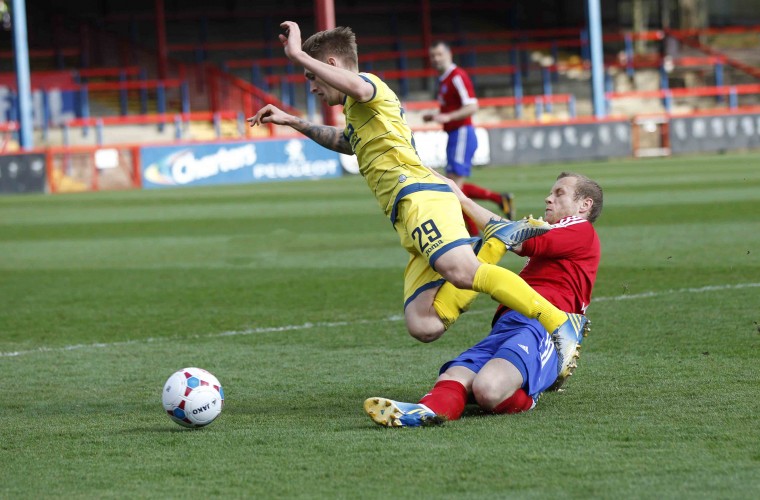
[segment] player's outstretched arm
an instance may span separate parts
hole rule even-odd
[[[288,126],[308,137],[324,147],[343,154],[353,154],[349,141],[344,137],[342,128],[315,124],[289,114],[281,110],[273,105],[269,104],[260,109],[253,117],[246,118],[251,127],[258,125],[270,123],[280,125]]]
[[[365,102],[371,99],[375,93],[375,87],[354,72],[313,58],[301,49],[302,44],[300,29],[297,23],[290,21],[285,21],[280,25],[286,33],[278,35],[283,45],[286,56],[294,62],[303,66],[306,70],[322,80],[330,86],[360,102]]]
[[[463,198],[460,198],[460,203],[462,206],[463,212],[474,221],[478,229],[482,230],[489,221],[494,220],[499,220],[503,218],[502,216],[498,215],[483,207],[471,199],[462,194]]]
[[[344,137],[343,128],[315,124],[296,117],[296,122],[293,128],[323,146],[339,153],[350,155],[354,154],[349,141]]]
[[[466,118],[475,114],[479,108],[478,104],[476,102],[465,105],[454,111],[447,113],[440,113],[431,117],[430,121],[434,121],[442,124]]]
[[[478,228],[482,230],[489,221],[493,219],[501,219],[502,217],[494,213],[483,207],[465,195],[459,187],[453,180],[446,177],[434,170],[430,169],[435,175],[446,182],[456,195],[460,203],[465,214],[474,221]]]

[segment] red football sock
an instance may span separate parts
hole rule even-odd
[[[459,418],[464,410],[466,404],[467,394],[466,388],[460,383],[453,380],[443,380],[436,383],[429,393],[424,396],[419,402],[429,408],[438,415],[444,416],[451,420],[455,420]]]
[[[469,217],[463,213],[463,218],[467,229],[470,236],[478,236],[480,233],[479,229],[475,222]]]
[[[479,199],[488,200],[500,205],[501,205],[501,197],[500,193],[497,193],[476,185],[468,183],[465,183],[461,188],[464,194],[470,198],[475,199]]]
[[[519,413],[525,411],[530,410],[533,405],[534,401],[524,390],[520,388],[511,396],[503,401],[493,409],[493,413],[500,414],[508,413],[509,414]]]

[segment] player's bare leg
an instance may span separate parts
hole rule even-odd
[[[440,287],[436,287],[427,290],[421,293],[405,307],[404,313],[407,328],[411,336],[420,341],[426,343],[434,341],[441,337],[445,331],[446,327],[433,306],[433,303]]]
[[[484,409],[491,411],[495,409],[504,401],[515,393],[523,385],[523,379],[519,370],[511,363],[504,359],[498,358],[494,358],[487,362],[477,374],[472,382],[472,392],[478,405]]]
[[[488,294],[496,301],[529,317],[536,318],[551,332],[567,321],[567,315],[549,303],[516,274],[504,268],[478,260],[471,247],[463,245],[450,249],[436,261],[436,269],[447,282],[434,294],[432,289],[419,294],[405,307],[405,317],[408,330],[412,336],[424,342],[435,341],[455,321],[476,295],[472,293],[462,291],[471,290]],[[506,247],[523,242],[529,238],[548,231],[547,224],[531,220],[514,222],[494,220],[485,227],[486,234],[501,241]]]

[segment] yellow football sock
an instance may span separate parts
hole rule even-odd
[[[552,332],[567,320],[567,314],[550,303],[531,287],[518,275],[504,268],[490,264],[482,264],[476,272],[472,290],[488,293],[494,300],[528,317],[538,319],[548,332]]]
[[[442,321],[446,329],[457,320],[462,313],[468,310],[470,306],[479,293],[471,290],[461,290],[446,282],[441,287],[435,297],[433,305],[439,317]],[[506,246],[500,241],[495,238],[490,238],[484,242],[477,256],[480,261],[487,264],[496,264],[507,252]]]
[[[507,252],[506,244],[495,238],[490,238],[485,241],[482,246],[477,255],[478,260],[486,264],[497,264]]]

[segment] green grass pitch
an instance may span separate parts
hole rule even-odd
[[[471,408],[462,419],[439,428],[391,429],[377,427],[362,413],[362,400],[373,395],[415,401],[432,385],[440,365],[487,333],[494,302],[481,296],[468,314],[437,343],[420,344],[408,336],[401,320],[402,278],[406,255],[361,178],[209,188],[0,198],[0,498],[254,497],[259,498],[757,498],[760,487],[760,158],[758,153],[666,159],[479,169],[472,181],[517,193],[519,215],[542,214],[543,198],[561,169],[573,169],[597,179],[605,189],[605,209],[597,225],[604,254],[589,315],[593,323],[577,372],[562,393],[545,394],[534,411],[515,416],[489,416]],[[201,430],[184,430],[169,420],[160,406],[161,385],[174,370],[195,365],[215,373],[226,389],[226,406],[219,420]],[[523,261],[509,254],[501,264],[519,271]]]

